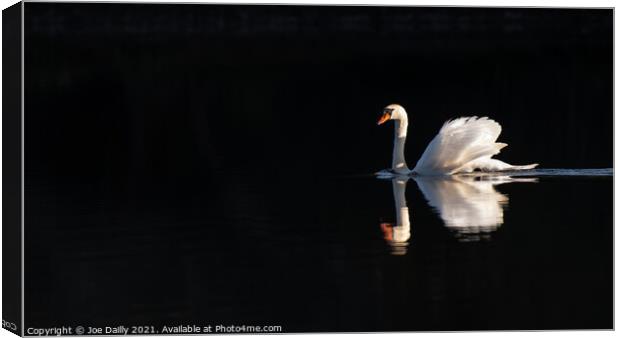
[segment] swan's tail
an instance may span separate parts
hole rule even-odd
[[[528,170],[533,169],[539,165],[538,163],[532,163],[534,164],[522,165],[513,165],[507,170]]]
[[[508,171],[527,170],[535,168],[539,164],[537,163],[525,165],[512,165],[504,162],[500,160],[486,157],[488,158],[481,158],[475,161],[473,161],[455,171],[454,173],[471,172],[477,170],[488,172],[501,171]]]

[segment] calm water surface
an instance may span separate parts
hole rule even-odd
[[[247,173],[216,175],[213,181],[196,183],[176,190],[163,183],[134,193],[138,198],[120,201],[109,187],[77,186],[60,194],[51,189],[40,189],[41,200],[31,198],[32,222],[42,230],[29,238],[37,245],[28,258],[40,278],[29,279],[30,298],[26,301],[38,308],[30,322],[37,325],[76,322],[95,325],[123,324],[233,324],[282,325],[284,331],[345,331],[612,328],[612,170],[540,170],[518,173],[465,175],[443,178],[378,179],[372,175],[315,178],[276,175],[259,179]]]

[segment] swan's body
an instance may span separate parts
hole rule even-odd
[[[495,142],[501,132],[501,126],[496,122],[485,117],[464,117],[449,121],[444,124],[439,132],[429,144],[412,171],[405,162],[404,151],[408,125],[408,117],[404,108],[396,103],[386,107],[378,124],[382,124],[388,120],[394,120],[395,128],[393,157],[391,172],[401,175],[447,175],[471,172],[475,170],[488,171],[522,170],[535,168],[538,164],[520,165],[512,165],[490,157],[499,153],[499,151],[508,144]]]

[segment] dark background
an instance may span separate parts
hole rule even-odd
[[[509,144],[500,157],[512,164],[536,162],[547,168],[596,168],[612,166],[612,10],[357,7],[62,4],[28,4],[26,75],[27,79],[29,176],[46,178],[50,171],[56,177],[95,179],[122,177],[132,181],[151,173],[176,181],[209,170],[293,171],[367,173],[387,167],[391,161],[392,130],[374,125],[383,106],[396,101],[409,110],[411,131],[406,154],[412,166],[445,119],[471,114],[490,116],[503,124],[500,140]]]
[[[374,254],[385,247],[380,239],[365,247],[358,240],[378,237],[374,226],[351,237],[345,210],[370,210],[375,205],[363,196],[386,195],[378,208],[392,209],[388,184],[373,181],[360,187],[349,180],[390,166],[393,126],[375,126],[383,105],[396,102],[407,108],[411,125],[406,155],[411,167],[445,120],[464,115],[490,116],[504,126],[499,141],[510,144],[498,158],[514,164],[538,163],[547,168],[599,168],[612,166],[613,129],[612,90],[612,10],[558,9],[174,5],[26,3],[25,8],[26,192],[27,322],[43,325],[71,322],[184,323],[195,321],[282,323],[290,331],[452,329],[610,328],[611,285],[592,290],[575,299],[591,315],[585,316],[565,302],[575,284],[588,282],[588,275],[611,280],[611,269],[597,269],[611,262],[611,240],[599,245],[611,228],[594,233],[583,249],[601,248],[590,252],[598,263],[576,257],[553,257],[579,264],[579,279],[554,260],[539,260],[541,252],[554,255],[555,231],[545,232],[524,261],[508,248],[530,241],[528,232],[506,238],[509,243],[453,248],[450,235],[433,230],[442,245],[430,245],[429,256],[407,256],[432,277],[427,284],[409,289],[408,297],[425,297],[416,313],[420,321],[414,325],[404,319],[406,303],[380,303],[399,299],[379,292],[384,273],[402,272],[393,261],[381,262]],[[611,223],[611,187],[599,181],[590,196],[602,191],[606,201],[599,211],[596,199],[588,202],[596,214],[563,215],[561,221]],[[489,276],[463,296],[441,303],[445,294],[460,295],[449,283],[436,289],[434,282],[468,277],[482,256]],[[580,194],[570,185],[553,191],[539,190],[532,199],[543,201]],[[518,280],[532,271],[549,278],[543,286],[519,287]],[[480,310],[491,317],[484,320],[462,315]],[[439,223],[429,210],[419,219]],[[404,317],[385,315],[389,305]],[[550,209],[560,212],[568,207],[560,203]],[[541,218],[556,221],[548,209]],[[499,267],[512,260],[515,270]],[[471,302],[483,291],[482,303]],[[564,287],[554,282],[572,278]],[[393,266],[389,272],[376,267]]]

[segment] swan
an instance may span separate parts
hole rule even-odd
[[[408,125],[408,117],[404,108],[397,104],[390,104],[384,108],[381,117],[376,124],[380,125],[392,119],[395,124],[394,145],[391,172],[400,175],[448,175],[471,172],[475,170],[490,171],[525,170],[534,168],[539,164],[519,165],[512,165],[490,157],[499,153],[508,144],[495,142],[502,130],[500,124],[486,117],[463,117],[445,122],[438,133],[428,145],[413,170],[409,169],[405,161],[404,150]]]

